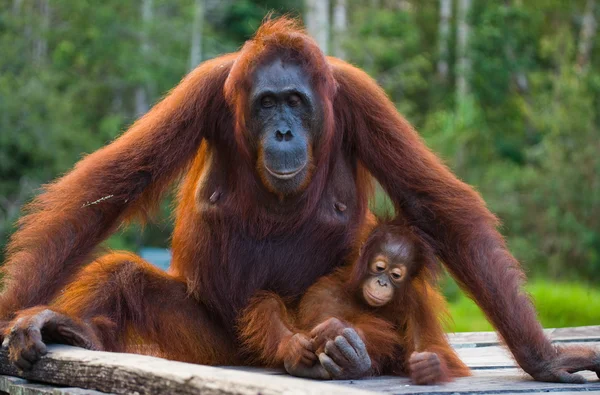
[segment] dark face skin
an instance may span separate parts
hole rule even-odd
[[[411,244],[402,240],[389,240],[381,244],[379,251],[369,261],[369,268],[367,276],[362,285],[362,293],[366,303],[373,307],[380,307],[393,300],[394,296],[399,290],[408,281],[409,273],[408,269],[414,260],[414,255],[413,248]]]
[[[313,91],[306,75],[299,66],[276,60],[259,68],[254,75],[253,87],[249,97],[252,121],[251,126],[253,137],[257,143],[258,154],[256,166],[262,180],[267,188],[278,195],[289,195],[299,192],[309,183],[312,170],[312,156],[313,146],[320,136],[322,123],[320,105]]]

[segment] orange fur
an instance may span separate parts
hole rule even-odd
[[[151,345],[152,354],[188,362],[208,364],[223,363],[235,364],[239,362],[232,351],[234,345],[212,324],[212,331],[208,315],[198,303],[186,294],[186,287],[183,279],[173,278],[135,255],[127,252],[116,252],[98,259],[86,267],[79,273],[77,281],[68,286],[52,305],[52,309],[71,317],[84,317],[88,320],[92,320],[92,326],[102,339],[103,349],[109,351],[124,352],[133,349],[140,351],[139,344]],[[111,331],[103,331],[98,321],[93,322],[99,318],[109,319],[112,326]],[[188,330],[191,328],[209,328],[204,331]],[[106,320],[100,324],[107,325]]]
[[[267,20],[241,50],[203,63],[118,139],[81,160],[72,171],[47,186],[28,207],[8,245],[7,259],[2,268],[6,285],[0,299],[0,326],[7,335],[19,320],[35,312],[22,310],[42,304],[68,315],[62,322],[88,322],[94,324],[105,349],[157,350],[174,359],[215,364],[243,362],[234,325],[253,294],[264,289],[295,301],[318,279],[356,257],[365,224],[371,220],[367,205],[373,176],[388,193],[397,212],[428,242],[456,279],[483,309],[523,368],[539,380],[572,380],[568,373],[587,367],[600,372],[600,356],[589,348],[556,348],[544,335],[528,296],[520,289],[525,276],[496,229],[498,221],[474,190],[456,178],[423,142],[372,78],[362,71],[338,59],[325,57],[314,41],[292,20],[284,18]],[[314,170],[309,184],[297,195],[282,200],[265,187],[253,165],[254,141],[248,132],[248,96],[255,70],[275,56],[298,64],[308,76],[324,119],[320,137],[313,145]],[[83,265],[94,260],[94,249],[124,222],[151,214],[168,187],[182,175],[172,244],[173,262],[169,274],[158,272],[134,256],[108,255],[79,272]],[[434,308],[427,297],[422,308]]]

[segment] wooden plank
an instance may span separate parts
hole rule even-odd
[[[50,386],[38,383],[33,383],[24,379],[8,376],[4,376],[0,375],[0,394],[4,393],[14,395],[45,395],[49,394],[56,395],[106,395],[106,393],[78,388],[68,387],[62,387]]]
[[[497,369],[502,368],[517,368],[516,363],[512,357],[512,355],[506,348],[499,346],[490,346],[492,347],[468,348],[460,348],[456,349],[459,356],[464,363],[472,369],[488,369],[493,368]]]
[[[142,355],[95,352],[62,345],[51,345],[48,354],[36,366],[33,371],[25,374],[17,372],[7,360],[6,351],[0,351],[0,374],[19,375],[28,379],[76,388],[69,388],[48,386],[11,377],[0,376],[0,391],[16,394],[99,394],[95,390],[113,393],[168,394],[276,394],[280,393],[299,394],[361,394],[384,393],[409,394],[436,393],[440,394],[459,393],[519,393],[600,391],[600,383],[593,372],[582,373],[591,383],[584,385],[572,385],[535,382],[521,370],[516,368],[508,352],[502,347],[465,348],[457,350],[465,362],[474,369],[474,377],[459,379],[452,383],[435,386],[417,386],[412,384],[408,378],[387,376],[360,380],[322,382],[289,377],[281,370],[238,367],[212,367],[175,362]],[[600,349],[600,342],[586,344]]]
[[[516,363],[507,349],[502,346],[492,346],[488,347],[466,348],[457,348],[456,350],[461,359],[472,369],[486,369],[513,368],[517,367]],[[585,342],[583,343],[572,343],[572,345],[583,345],[598,349],[600,352],[600,342]]]
[[[551,391],[542,391],[544,395],[583,395],[589,391],[584,390],[576,391],[555,391],[549,390]],[[509,393],[502,392],[502,395],[522,395],[525,393],[521,392],[507,392]],[[596,393],[599,391],[591,390],[590,389],[589,393]],[[528,392],[531,393],[533,392]]]
[[[507,394],[512,393],[540,393],[569,391],[578,393],[593,391],[600,391],[600,383],[592,372],[583,372],[583,376],[590,381],[597,380],[586,384],[569,384],[536,382],[517,369],[501,369],[499,370],[491,370],[475,371],[472,377],[458,379],[453,382],[441,385],[421,386],[412,384],[408,378],[387,376],[371,379],[347,381],[338,381],[332,382],[345,388],[356,388],[384,394],[388,393],[399,394],[451,394],[458,393],[462,394],[479,393]]]
[[[305,380],[288,376],[272,375],[170,361],[159,358],[139,355],[91,351],[63,345],[50,345],[48,354],[41,359],[30,372],[18,372],[8,360],[6,350],[0,351],[0,374],[14,376],[49,383],[121,394],[129,393],[148,394],[207,394],[211,395],[276,394],[346,394],[367,395],[371,392],[356,389],[340,387],[327,382]]]
[[[555,340],[565,339],[580,338],[594,339],[594,341],[600,341],[600,326],[583,326],[581,327],[556,328],[552,330],[551,338]]]
[[[217,366],[217,367],[225,369],[254,373],[258,373],[270,375],[288,375],[288,374],[283,367],[281,369],[271,368],[252,367],[242,366]]]
[[[544,331],[550,338],[552,342],[561,343],[584,342],[596,342],[600,341],[600,326],[582,326],[584,327],[561,328],[555,328],[545,329]],[[499,338],[496,332],[461,332],[457,333],[452,333],[448,335],[451,343],[455,348],[480,347],[492,346],[500,344]]]

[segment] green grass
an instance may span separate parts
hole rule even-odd
[[[600,325],[600,290],[586,285],[575,283],[556,283],[538,280],[532,282],[526,286],[526,290],[530,293],[534,301],[542,325],[547,328],[592,325]],[[493,329],[475,303],[461,293],[450,303],[450,312],[454,323],[450,323],[448,330],[457,332],[472,331],[488,331]]]

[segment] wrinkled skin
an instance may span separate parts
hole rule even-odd
[[[285,346],[284,359],[284,367],[287,372],[294,376],[316,379],[329,379],[330,375],[324,367],[317,363],[317,359],[311,339],[304,335],[299,333],[292,336]]]
[[[249,100],[252,115],[251,132],[258,145],[256,167],[265,186],[273,192],[282,196],[293,194],[305,188],[311,176],[313,144],[319,140],[322,118],[318,108],[318,101],[305,74],[297,65],[285,63],[278,58],[257,70]]]
[[[409,359],[409,368],[411,380],[416,384],[421,385],[429,385],[439,383],[445,381],[447,377],[443,363],[437,354],[432,352],[414,352]]]
[[[370,375],[371,361],[364,343],[356,330],[346,323],[338,318],[332,317],[313,328],[310,334],[312,338],[313,348],[318,356],[320,363],[326,370],[331,379],[357,379]]]
[[[355,330],[336,318],[330,318],[313,329],[310,333],[311,337],[299,333],[292,336],[285,346],[284,366],[287,372],[295,376],[317,379],[332,379],[337,380],[362,378],[369,374],[371,366],[371,361],[363,341]]]
[[[579,346],[565,346],[553,345],[556,351],[557,357],[553,362],[548,364],[532,374],[535,379],[541,381],[552,381],[576,384],[586,383],[587,381],[581,374],[575,374],[575,372],[587,370],[595,372],[598,378],[600,378],[600,353],[590,348]]]
[[[347,328],[342,331],[342,335],[338,336],[333,340],[329,340],[325,345],[324,352],[318,355],[320,363],[327,371],[332,379],[344,380],[345,379],[356,379],[364,377],[369,373],[371,366],[371,360],[369,356],[364,343],[356,331],[351,328]]]
[[[331,317],[316,326],[311,330],[310,335],[314,344],[315,352],[319,353],[323,351],[326,344],[328,340],[333,340],[338,336],[342,336],[343,330],[350,327],[347,323],[335,317]]]
[[[58,343],[67,344],[92,350],[102,350],[101,342],[93,331],[91,327],[81,322],[77,322],[69,317],[60,314],[48,309],[33,308],[39,311],[28,315],[26,310],[16,319],[10,332],[4,339],[2,346],[8,348],[10,359],[18,369],[25,371],[30,369],[47,351],[45,343]]]

